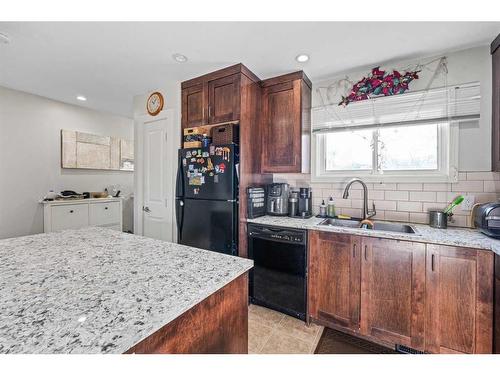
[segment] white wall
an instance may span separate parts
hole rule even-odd
[[[429,62],[440,56],[447,56],[448,66],[447,84],[452,85],[479,81],[481,85],[481,120],[461,124],[459,132],[460,136],[459,149],[459,171],[491,171],[491,152],[492,68],[489,46],[483,46],[475,48],[418,59],[394,61],[382,64],[381,69],[386,70],[393,68],[400,68],[413,65],[420,62]],[[346,77],[355,82],[368,74],[373,66],[361,70],[357,69],[343,74],[336,74],[329,78],[313,82],[313,93],[312,102],[313,108],[322,104],[316,88],[327,87],[338,80]],[[433,72],[424,69],[419,75],[419,79],[410,83],[410,91],[416,91],[425,89],[430,81]],[[442,77],[437,77],[431,87],[444,86]],[[340,92],[332,102],[336,103],[340,102]],[[428,67],[434,68],[436,63]]]
[[[5,88],[0,87],[0,239],[43,232],[43,208],[38,202],[49,190],[99,191],[110,185],[120,185],[125,194],[130,194],[133,190],[133,173],[121,171],[78,170],[62,169],[60,165],[60,129],[69,129],[109,136],[114,136],[133,139],[133,121],[128,118],[111,115]],[[131,230],[133,214],[131,202],[128,200],[124,202],[124,230]]]
[[[134,128],[135,140],[134,145],[135,153],[137,154],[138,147],[137,140],[139,139],[138,132],[142,131],[141,127],[145,118],[152,117],[147,113],[146,106],[147,99],[152,92],[157,91],[163,95],[164,99],[164,106],[163,110],[173,110],[175,120],[173,133],[178,135],[180,143],[181,126],[180,122],[181,118],[181,84],[179,80],[174,82],[167,82],[163,83],[161,88],[153,89],[146,93],[136,95],[133,102],[134,108]],[[135,201],[134,227],[140,227],[137,220],[142,220],[141,209],[143,202]],[[176,165],[177,161],[178,149],[174,148],[169,151],[168,161]],[[137,187],[137,181],[134,181],[134,186]],[[137,164],[135,168],[141,168]],[[176,173],[176,168],[174,168],[174,173]],[[175,211],[174,213],[174,223],[175,221]],[[174,232],[174,236],[176,239],[176,235]]]

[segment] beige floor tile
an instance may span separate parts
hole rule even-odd
[[[273,328],[267,326],[260,323],[255,320],[249,320],[248,331],[248,350],[250,354],[260,353],[265,343],[267,342],[273,331]]]
[[[249,305],[249,322],[252,321],[271,327],[275,327],[276,325],[280,323],[284,316],[284,314],[259,306],[255,305]]]
[[[306,354],[310,353],[311,348],[311,344],[297,338],[290,336],[281,334],[273,333],[264,346],[261,353],[272,354]]]
[[[320,329],[320,327],[314,324],[307,326],[306,323],[298,319],[288,316],[284,316],[279,324],[276,329],[277,334],[283,334],[294,337],[312,344],[315,340]]]

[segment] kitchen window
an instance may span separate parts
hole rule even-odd
[[[356,176],[372,182],[455,182],[458,177],[458,132],[459,122],[463,120],[471,121],[479,119],[479,83],[450,88],[443,88],[368,100],[361,102],[350,104],[348,109],[322,106],[313,110],[313,181],[341,181]]]

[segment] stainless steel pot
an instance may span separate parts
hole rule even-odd
[[[429,225],[434,228],[441,229],[446,229],[447,227],[448,218],[448,214],[442,211],[432,210],[433,211],[429,211]]]

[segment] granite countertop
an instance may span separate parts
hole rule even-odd
[[[500,256],[500,240],[491,238],[483,234],[477,230],[461,228],[436,229],[427,225],[407,223],[417,232],[413,234],[382,231],[373,231],[357,228],[318,225],[325,219],[315,217],[308,219],[272,216],[264,216],[254,219],[247,219],[247,222],[252,223],[282,227],[316,230],[351,234],[374,237],[413,241],[473,248],[491,250]]]
[[[250,260],[124,233],[104,228],[79,229],[0,240],[0,353],[122,353],[170,322],[195,305],[250,269],[254,264]]]

